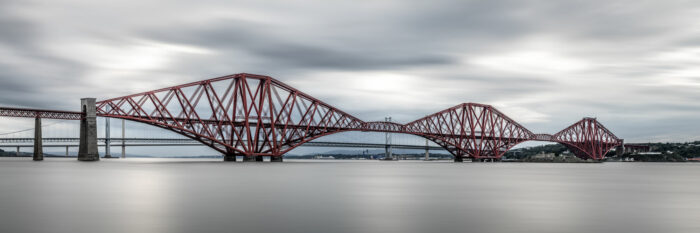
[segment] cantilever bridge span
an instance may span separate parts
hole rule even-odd
[[[267,156],[279,162],[285,153],[311,140],[335,133],[351,131],[369,131],[412,134],[432,140],[455,156],[455,161],[460,161],[464,158],[481,159],[500,159],[507,150],[524,141],[533,140],[558,142],[566,146],[579,157],[586,159],[602,159],[611,148],[621,145],[623,141],[614,135],[594,118],[586,118],[555,134],[535,134],[490,105],[471,103],[463,103],[405,124],[389,122],[366,122],[268,76],[241,73],[95,102],[95,116],[131,120],[170,130],[200,142],[224,154],[225,158]],[[0,116],[26,117],[85,120],[90,111],[83,106],[83,112],[76,112],[7,108],[0,108]]]

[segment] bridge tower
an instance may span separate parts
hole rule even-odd
[[[122,119],[122,125],[121,123],[122,128],[121,135],[122,140],[121,147],[121,157],[122,159],[126,158],[125,152],[126,148],[125,141],[125,119]]]
[[[81,107],[83,115],[80,125],[80,142],[78,156],[78,161],[99,161],[99,156],[97,144],[97,136],[96,113],[96,98],[82,98],[81,101]]]
[[[429,156],[429,141],[426,137],[425,142],[425,161],[428,161],[430,159]]]
[[[104,158],[112,158],[110,151],[111,147],[111,143],[110,122],[110,118],[105,118],[105,153]]]
[[[394,160],[392,152],[392,145],[391,147],[392,141],[392,135],[391,133],[387,131],[385,134],[386,143],[385,148],[385,160]],[[391,123],[391,117],[385,117],[385,122],[389,123],[390,121]]]
[[[35,118],[35,126],[34,145],[33,160],[36,161],[42,161],[44,158],[43,154],[42,135],[41,122],[41,118],[39,114],[37,114]]]

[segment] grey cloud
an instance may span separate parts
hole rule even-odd
[[[423,36],[435,38],[437,37],[441,40],[465,40],[472,43],[475,39],[506,40],[534,33],[532,30],[537,24],[531,24],[524,19],[521,13],[528,8],[528,4],[522,1],[473,1],[469,2],[459,1],[438,1],[438,3],[431,1],[409,8],[404,20],[399,20],[398,28],[404,28],[421,33]]]
[[[461,1],[442,0],[425,2],[388,1],[359,4],[355,2],[326,1],[316,4],[296,5],[287,1],[273,2],[217,2],[212,15],[202,13],[200,8],[211,4],[166,1],[151,4],[164,6],[159,17],[113,3],[70,3],[83,6],[80,11],[95,11],[97,16],[85,14],[73,18],[70,6],[57,14],[52,2],[37,5],[25,4],[26,9],[39,11],[48,16],[21,15],[0,2],[0,44],[11,49],[11,55],[0,55],[0,104],[52,108],[72,108],[77,99],[88,94],[110,96],[123,95],[121,87],[101,87],[88,81],[105,69],[84,60],[78,61],[66,59],[84,53],[60,54],[46,49],[56,38],[69,43],[73,40],[96,41],[114,48],[126,48],[138,39],[203,48],[214,54],[180,54],[169,57],[162,67],[152,70],[133,70],[123,85],[139,86],[153,81],[152,77],[191,81],[233,73],[246,72],[267,74],[286,82],[322,76],[334,79],[333,72],[356,73],[361,76],[374,72],[410,75],[428,80],[419,87],[406,86],[407,90],[401,97],[415,97],[430,104],[371,105],[355,99],[376,91],[359,90],[351,94],[328,92],[316,97],[363,119],[380,119],[389,113],[402,121],[409,121],[462,102],[517,103],[519,107],[549,116],[548,121],[523,124],[534,131],[553,133],[588,115],[595,115],[622,137],[642,140],[657,135],[671,135],[678,131],[678,138],[690,138],[700,126],[691,116],[700,114],[696,101],[700,96],[697,86],[671,86],[653,85],[670,71],[693,67],[688,64],[664,63],[648,59],[664,52],[698,46],[697,20],[689,20],[700,5],[692,1]],[[553,38],[563,43],[550,46],[560,54],[590,63],[590,68],[558,75],[508,72],[487,69],[470,63],[471,59],[533,48],[522,47],[529,40],[540,37]],[[294,86],[303,91],[318,89],[329,90],[346,88],[339,86],[309,86]],[[68,83],[75,88],[75,92],[63,90]],[[248,19],[238,13],[248,13],[254,16]],[[656,125],[661,120],[677,122]],[[432,93],[417,93],[428,89]],[[510,116],[518,121],[522,116]],[[128,14],[128,19],[118,18]]]
[[[368,69],[385,69],[395,67],[450,64],[454,62],[453,58],[426,50],[406,48],[404,44],[379,43],[362,45],[351,38],[346,38],[339,42],[328,43],[312,36],[306,37],[299,37],[273,33],[274,29],[268,29],[263,25],[246,21],[228,20],[214,25],[208,25],[204,28],[200,25],[181,25],[176,32],[169,31],[144,33],[147,38],[174,43],[184,43],[208,48],[212,48],[225,53],[232,51],[243,51],[255,58],[263,60],[266,65],[274,65],[275,69],[288,68],[331,69],[347,70]]]
[[[0,35],[0,43],[13,46],[23,47],[32,42],[35,37],[36,33],[32,24],[30,23],[13,17],[2,8],[0,8],[0,31],[3,31]]]
[[[12,10],[19,5],[25,7],[32,4],[23,5],[22,3],[9,1],[0,4],[0,46],[4,46],[7,51],[17,56],[7,56],[0,58],[0,104],[12,106],[57,109],[69,107],[60,97],[55,98],[47,97],[47,95],[57,95],[61,93],[57,87],[68,85],[80,85],[79,81],[85,68],[84,66],[75,62],[56,56],[45,50],[44,46],[47,40],[51,43],[49,38],[40,31],[41,26],[29,18],[17,15]]]

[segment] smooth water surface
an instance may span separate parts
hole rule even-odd
[[[118,159],[95,162],[79,162],[72,159],[48,159],[39,163],[26,158],[0,158],[0,232],[149,232],[297,232],[301,233],[364,232],[557,232],[630,232],[641,233],[700,232],[700,163],[614,163],[592,164],[472,163],[408,161],[331,161],[288,160],[283,163],[228,163],[217,160],[171,159]]]

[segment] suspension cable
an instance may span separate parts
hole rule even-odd
[[[34,130],[36,128],[29,128],[25,129],[6,133],[0,133],[0,136],[13,134],[18,133]],[[44,125],[42,124],[41,128],[42,128],[54,125],[59,123],[61,122],[55,122],[50,124]]]

